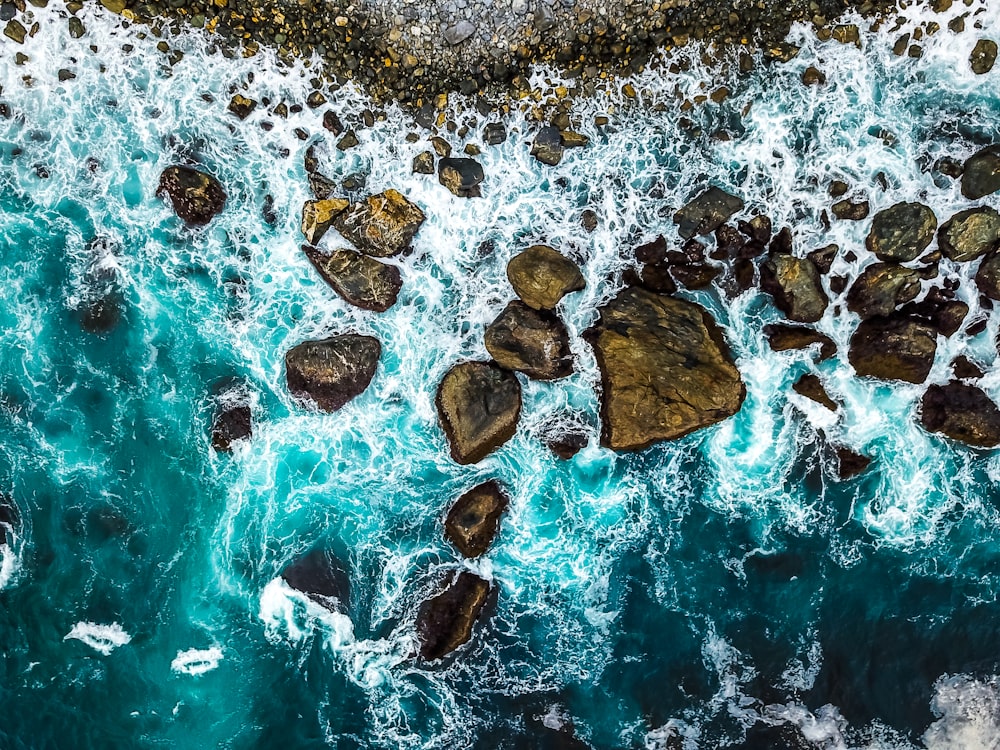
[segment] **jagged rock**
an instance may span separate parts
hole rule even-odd
[[[856,221],[865,219],[869,214],[870,207],[868,201],[853,202],[845,199],[834,203],[832,207],[832,211],[835,217],[842,220],[852,220]]]
[[[978,75],[986,74],[991,71],[995,62],[998,52],[998,46],[996,42],[989,39],[982,38],[977,41],[970,55],[970,65],[974,73]]]
[[[806,257],[815,265],[820,274],[827,274],[831,269],[833,263],[840,248],[837,244],[831,244],[812,251],[808,253]]]
[[[339,117],[335,111],[331,110],[327,110],[324,114],[322,123],[323,127],[335,135],[340,136],[344,131],[344,127]]]
[[[354,130],[347,130],[344,134],[338,141],[336,145],[336,148],[341,151],[346,151],[360,144],[360,142]]]
[[[459,197],[482,197],[479,186],[484,178],[484,173],[481,165],[472,158],[441,158],[438,164],[438,176],[439,182],[455,195]]]
[[[639,283],[646,288],[652,291],[660,293],[671,294],[676,291],[677,285],[671,273],[672,267],[666,263],[657,263],[653,264],[647,264],[642,267],[639,279]]]
[[[318,604],[334,612],[347,613],[350,601],[350,577],[344,565],[330,551],[320,548],[314,548],[297,560],[288,565],[280,576],[293,589],[307,596]]]
[[[959,355],[952,363],[953,372],[956,379],[963,380],[974,380],[983,377],[984,373],[983,369],[977,364],[964,355]]]
[[[781,229],[773,238],[768,246],[768,253],[773,256],[780,255],[791,255],[793,251],[793,239],[791,229],[786,226]]]
[[[422,659],[430,661],[442,658],[470,640],[473,628],[488,600],[491,589],[490,583],[477,575],[468,571],[453,575],[442,592],[422,603],[417,614],[416,626]]]
[[[582,431],[565,431],[549,437],[545,442],[546,446],[559,457],[565,460],[569,460],[589,444],[589,436]]]
[[[554,308],[566,293],[582,290],[585,286],[585,280],[577,265],[560,253],[550,247],[542,245],[535,245],[516,255],[507,265],[507,276],[516,293],[528,306],[538,310]]]
[[[161,174],[157,191],[157,195],[162,197],[165,193],[169,198],[175,211],[186,223],[193,225],[204,225],[222,211],[227,199],[225,191],[217,179],[209,174],[185,166],[172,166],[164,170]]]
[[[990,448],[1000,445],[1000,410],[992,399],[978,387],[953,381],[945,385],[931,385],[922,398],[920,414],[921,422],[928,431],[940,433],[948,437],[975,447]]]
[[[833,411],[838,410],[838,405],[828,394],[819,378],[815,374],[809,373],[805,373],[793,386],[793,390],[797,393],[818,403]]]
[[[303,342],[287,352],[285,358],[287,384],[290,392],[296,397],[310,399],[323,411],[332,412],[339,409],[366,389],[374,376],[381,353],[381,343],[371,336],[352,334],[341,334],[324,340]]]
[[[919,256],[927,247],[933,239],[937,225],[937,220],[932,210],[923,204],[906,202],[896,204],[877,213],[873,220],[871,229],[866,241],[866,247],[882,261],[908,262]]]
[[[601,374],[602,444],[616,450],[639,450],[659,441],[675,439],[729,417],[740,409],[746,393],[741,377],[731,358],[720,329],[708,313],[693,303],[632,287],[626,289],[600,310],[600,322],[585,333],[585,338],[594,348]]]
[[[667,255],[667,245],[664,237],[661,235],[651,241],[643,244],[637,247],[634,252],[634,256],[637,261],[644,264],[655,264],[665,262]]]
[[[333,224],[334,218],[348,207],[349,201],[342,198],[327,199],[306,201],[303,205],[301,223],[301,231],[310,245],[316,245]]]
[[[884,263],[876,263],[867,267],[852,285],[847,295],[847,308],[864,319],[891,314],[896,308],[916,298],[921,290],[921,276],[919,272],[896,264]]]
[[[959,212],[942,225],[938,233],[938,244],[943,253],[950,259],[960,262],[970,261],[982,256],[1000,246],[1000,214],[993,208],[984,206]]]
[[[446,140],[439,136],[432,136],[429,140],[436,154],[440,157],[450,157],[452,150],[452,145]]]
[[[889,317],[880,317],[862,321],[850,341],[849,360],[858,375],[891,380],[896,379],[913,383],[924,383],[933,363],[937,344],[937,333],[931,325],[907,316],[897,315]]]
[[[486,124],[483,130],[483,140],[488,145],[498,145],[506,141],[507,137],[507,131],[504,123],[495,122]]]
[[[818,271],[812,261],[785,254],[777,254],[768,258],[761,266],[761,287],[774,298],[775,305],[790,319],[799,322],[816,322],[822,318],[829,300],[823,288]]]
[[[942,336],[949,337],[959,330],[969,312],[969,307],[967,303],[949,297],[937,288],[931,288],[921,302],[907,304],[899,310],[901,314],[918,317],[931,324]]]
[[[521,387],[515,375],[491,362],[467,362],[455,366],[446,373],[437,390],[436,403],[439,418],[449,443],[452,458],[459,464],[475,464],[512,437],[516,431],[521,409]]]
[[[722,268],[706,262],[697,262],[693,263],[675,264],[669,266],[670,273],[676,282],[683,287],[690,290],[702,289],[710,285],[722,272]]]
[[[830,358],[836,353],[836,344],[826,335],[811,328],[781,324],[769,324],[764,327],[763,331],[768,340],[770,348],[774,351],[782,351],[805,348],[815,344],[820,344],[820,361]]]
[[[872,462],[872,458],[860,454],[845,447],[839,446],[834,449],[838,460],[838,475],[841,480],[845,480],[853,477],[865,471]]]
[[[1000,144],[995,144],[982,149],[967,160],[963,168],[961,188],[963,196],[971,200],[976,200],[1000,190]]]
[[[353,204],[333,218],[333,226],[362,252],[373,257],[388,257],[398,255],[408,247],[425,219],[424,213],[395,189],[389,189]]]
[[[237,116],[240,120],[244,120],[253,112],[257,105],[255,100],[245,97],[239,94],[235,94],[232,98],[228,106],[228,110]]]
[[[445,536],[466,558],[475,558],[485,553],[493,541],[498,531],[500,519],[510,502],[496,480],[490,480],[469,490],[458,499],[449,511],[445,520]]]
[[[466,20],[462,20],[457,23],[444,29],[442,36],[445,42],[453,46],[457,45],[467,40],[474,34],[476,29],[475,25]]]
[[[243,403],[228,404],[220,403],[213,420],[211,441],[214,449],[220,452],[228,452],[232,450],[232,444],[238,441],[247,439],[252,436],[252,414],[249,404]]]
[[[985,257],[982,261],[978,269],[975,277],[976,285],[981,293],[991,299],[996,300],[1000,300],[1000,251],[994,251]]]
[[[586,147],[590,142],[587,136],[573,131],[563,130],[560,133],[560,139],[564,148],[575,148]]]
[[[772,221],[768,216],[762,215],[756,215],[748,222],[740,219],[737,223],[738,230],[746,235],[754,245],[760,248],[761,253],[771,239],[772,231]],[[755,257],[744,254],[744,257]]]
[[[539,161],[550,166],[558,165],[562,159],[564,148],[559,129],[552,126],[545,126],[539,130],[533,142],[530,153]]]
[[[317,200],[327,200],[336,188],[335,183],[328,178],[318,172],[313,172],[308,175],[308,180],[311,192]]]
[[[433,174],[435,170],[434,161],[434,154],[430,151],[424,151],[414,157],[412,164],[412,172],[420,174]]]
[[[347,249],[336,250],[328,256],[311,246],[303,246],[302,250],[323,278],[345,301],[360,308],[377,312],[383,312],[395,304],[402,284],[399,268]]]
[[[716,187],[711,187],[688,203],[674,214],[673,221],[679,226],[678,230],[681,237],[688,239],[696,235],[708,235],[715,231],[731,217],[744,208],[743,200]]]
[[[488,352],[500,366],[523,373],[531,378],[542,380],[552,380],[566,377],[573,372],[573,361],[569,343],[569,332],[561,320],[554,314],[548,311],[538,311],[519,301],[512,301],[485,331],[485,345]]]

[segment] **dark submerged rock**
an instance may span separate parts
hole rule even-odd
[[[491,589],[489,582],[469,571],[463,571],[451,577],[443,591],[422,603],[418,612],[416,625],[422,659],[430,661],[442,658],[470,640],[474,626],[488,601]]]
[[[953,381],[945,385],[930,385],[921,401],[920,418],[922,425],[929,431],[941,434],[974,447],[991,448],[1000,444],[1000,410],[992,399],[978,387]]]
[[[250,405],[246,403],[220,403],[217,407],[212,426],[211,442],[214,449],[219,452],[231,452],[233,443],[248,439],[252,436],[252,415]]]
[[[995,144],[981,150],[966,160],[963,170],[961,188],[963,196],[971,200],[977,200],[995,192],[1000,189],[1000,144]]]
[[[833,411],[837,411],[838,405],[828,394],[819,378],[815,374],[809,373],[805,373],[793,386],[793,390],[797,393],[818,403]]]
[[[896,379],[913,383],[924,382],[931,368],[936,352],[936,331],[931,325],[908,316],[895,315],[890,317],[879,317],[862,321],[850,341],[849,360],[858,375],[891,380]]]
[[[500,519],[509,504],[509,499],[496,480],[490,480],[467,491],[457,500],[449,511],[445,520],[445,536],[466,558],[475,558],[485,553],[492,543],[498,531]]]
[[[791,320],[808,323],[821,320],[829,300],[822,286],[818,270],[811,260],[784,254],[770,256],[761,266],[761,287],[773,297],[776,306]]]
[[[438,164],[438,181],[457,197],[482,197],[479,186],[484,178],[483,168],[478,162],[470,158],[441,158]]]
[[[970,261],[980,257],[1000,246],[1000,214],[993,208],[984,206],[959,212],[942,225],[938,233],[938,243],[941,250],[948,258],[960,262]]]
[[[334,218],[348,207],[349,203],[346,199],[340,198],[307,201],[302,207],[301,230],[307,242],[311,245],[316,245],[333,224]]]
[[[373,257],[389,257],[397,255],[407,249],[425,219],[424,213],[414,204],[393,188],[350,205],[332,218],[333,226],[362,252]]]
[[[960,380],[972,380],[981,378],[984,374],[983,369],[977,364],[964,355],[959,355],[952,364],[954,377]]]
[[[864,319],[891,314],[896,308],[916,298],[921,290],[921,276],[919,272],[896,264],[884,263],[876,263],[867,267],[853,284],[847,294],[847,308]]]
[[[521,387],[515,375],[491,362],[466,362],[455,366],[448,371],[438,386],[436,401],[438,415],[449,444],[452,458],[459,464],[477,463],[513,436],[516,430],[521,410]]]
[[[306,341],[292,348],[285,354],[286,378],[289,390],[295,397],[311,399],[319,409],[328,412],[336,411],[365,390],[374,376],[381,353],[381,343],[373,337],[355,334],[343,334],[317,341]]]
[[[539,161],[550,166],[554,166],[560,163],[565,149],[559,129],[553,126],[547,126],[540,129],[533,142],[530,153]]]
[[[782,351],[806,348],[815,344],[820,344],[820,361],[830,358],[836,353],[836,344],[826,335],[808,327],[783,324],[769,324],[764,327],[763,331],[768,340],[770,348],[774,351]]]
[[[922,203],[903,203],[896,204],[877,213],[873,219],[872,226],[866,241],[867,248],[881,260],[886,261],[908,262],[919,256],[927,247],[933,239],[937,224],[937,220],[932,210]]]
[[[566,293],[582,290],[585,286],[585,280],[577,265],[554,249],[544,245],[534,245],[510,259],[506,270],[508,278],[515,292],[528,306],[538,310],[554,308]]]
[[[602,444],[615,450],[639,450],[659,441],[676,439],[729,417],[740,409],[746,393],[740,374],[730,356],[721,331],[708,313],[695,304],[633,287],[624,289],[612,302],[600,309],[600,322],[585,333],[585,338],[594,348],[601,374]]]
[[[678,226],[679,235],[686,239],[699,235],[706,235],[715,231],[731,217],[744,208],[743,200],[716,187],[711,187],[688,203],[674,214],[673,220]]]
[[[320,548],[314,548],[286,567],[281,576],[288,586],[304,594],[321,606],[335,612],[346,613],[349,607],[350,585],[349,575],[345,567],[330,551]]]
[[[569,332],[561,320],[554,314],[548,311],[538,311],[519,301],[512,301],[485,331],[485,345],[488,352],[500,366],[523,373],[531,378],[542,380],[553,380],[569,376],[573,371],[573,360],[570,348]]]
[[[831,244],[812,251],[808,253],[806,257],[815,265],[820,274],[827,274],[831,269],[833,263],[839,250],[838,244]]]
[[[569,430],[550,436],[545,442],[546,446],[561,459],[569,460],[587,446],[589,441],[588,435],[582,431],[570,431]]]
[[[343,249],[337,250],[328,256],[313,247],[303,246],[303,251],[324,280],[347,302],[360,308],[382,313],[394,305],[402,285],[401,275],[398,267],[384,263],[351,250]]]
[[[176,213],[189,225],[204,225],[222,211],[227,199],[225,191],[217,179],[209,174],[185,166],[172,166],[164,170],[161,175],[157,192],[159,196],[168,196]]]

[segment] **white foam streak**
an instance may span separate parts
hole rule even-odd
[[[217,668],[224,656],[221,648],[214,646],[207,649],[190,649],[183,651],[178,651],[176,656],[171,663],[171,670],[177,673],[193,676],[199,676]]]
[[[75,624],[69,633],[62,640],[78,640],[98,652],[106,656],[111,654],[114,650],[131,642],[132,638],[117,622],[107,625],[99,624],[88,621],[82,621]]]

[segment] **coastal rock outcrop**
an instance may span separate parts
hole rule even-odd
[[[573,360],[569,343],[569,333],[564,323],[553,312],[536,310],[519,301],[512,301],[498,317],[486,329],[484,338],[487,351],[501,367],[521,372],[531,378],[542,380],[552,380],[566,377],[573,372]]]
[[[930,385],[921,401],[920,418],[922,425],[929,431],[941,434],[974,447],[991,448],[1000,444],[1000,410],[992,399],[978,387],[953,381],[943,385]]]
[[[185,166],[173,166],[165,169],[161,174],[157,191],[158,196],[168,196],[177,215],[190,225],[204,225],[222,211],[227,199],[227,195],[221,184],[214,176]]]
[[[601,373],[602,444],[615,450],[639,450],[659,441],[679,438],[693,431],[716,423],[736,413],[742,405],[746,392],[741,376],[731,358],[720,329],[708,313],[696,304],[651,292],[638,287],[629,287],[601,309],[599,323],[584,334],[585,339],[593,346]]]
[[[998,50],[998,46],[996,42],[990,39],[981,38],[977,42],[970,55],[970,66],[974,73],[978,75],[983,75],[991,71],[997,58]]]
[[[890,380],[896,379],[913,383],[921,383],[925,381],[933,363],[937,345],[937,332],[933,326],[910,316],[898,315],[872,318],[861,322],[851,339],[848,358],[858,375]]]
[[[489,480],[469,490],[460,496],[449,511],[445,520],[445,536],[466,558],[475,558],[486,552],[497,534],[501,517],[509,504],[509,499],[496,480]]]
[[[407,249],[425,219],[424,212],[395,189],[389,189],[359,202],[351,204],[344,210],[335,215],[332,222],[334,227],[363,253],[375,257],[389,257],[397,255]]]
[[[438,181],[457,197],[481,197],[480,184],[484,178],[484,173],[481,164],[472,158],[441,158],[438,164]]]
[[[301,221],[301,230],[307,242],[311,245],[316,245],[332,225],[334,218],[348,207],[349,201],[342,198],[327,199],[306,201],[303,206]]]
[[[915,299],[921,290],[921,272],[893,263],[875,263],[865,268],[848,291],[846,299],[848,309],[857,314],[863,319],[889,315],[899,306]]]
[[[438,387],[436,401],[439,418],[449,443],[452,458],[459,464],[475,464],[512,437],[516,431],[521,409],[521,387],[515,375],[492,362],[467,362],[456,365],[447,372]]]
[[[942,225],[938,233],[938,245],[944,255],[955,261],[964,262],[973,260],[1000,246],[1000,213],[990,207],[983,206],[959,212]]]
[[[791,320],[806,323],[816,322],[822,318],[829,301],[823,288],[819,273],[812,261],[806,258],[800,258],[782,253],[772,255],[761,265],[761,288],[773,297],[776,306]]]
[[[528,248],[511,259],[507,266],[507,276],[515,292],[526,305],[537,310],[553,309],[567,293],[582,290],[585,286],[585,280],[577,265],[553,248],[543,245],[536,245]]]
[[[360,308],[382,313],[394,305],[403,284],[399,268],[347,249],[339,249],[327,256],[312,246],[303,246],[303,251],[324,280],[347,302]]]
[[[732,216],[744,208],[744,203],[742,199],[719,188],[713,186],[693,199],[675,213],[673,219],[674,223],[678,225],[678,231],[682,238],[688,239],[697,235],[708,235],[720,227]]]
[[[875,214],[866,242],[867,248],[883,261],[907,262],[915,259],[926,249],[934,238],[937,222],[936,217],[931,209],[923,204],[902,202],[882,210]]]
[[[422,659],[432,661],[443,658],[470,640],[473,628],[488,601],[491,590],[490,582],[469,571],[462,571],[448,580],[443,591],[422,603],[417,614],[416,625]]]
[[[281,574],[282,579],[292,588],[307,596],[318,604],[334,612],[346,613],[349,607],[350,583],[349,575],[343,564],[328,550],[318,547],[311,550],[287,566]]]
[[[964,197],[971,200],[977,200],[1000,190],[1000,144],[994,144],[981,150],[966,160],[962,175],[961,190]]]
[[[290,349],[285,355],[286,377],[289,390],[294,396],[312,400],[319,409],[328,412],[336,411],[365,390],[374,376],[381,353],[381,343],[373,337],[355,334],[342,334],[318,341],[306,341]]]

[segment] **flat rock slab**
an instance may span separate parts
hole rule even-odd
[[[317,603],[331,611],[345,613],[349,607],[350,577],[345,567],[330,551],[320,548],[314,548],[285,568],[281,575],[282,579],[293,589],[304,594]]]
[[[437,390],[436,402],[439,418],[449,443],[452,458],[459,464],[475,464],[512,437],[516,431],[521,409],[521,387],[515,375],[491,362],[467,362],[455,366],[446,373]]]
[[[431,661],[443,658],[470,640],[473,628],[489,598],[491,587],[488,581],[468,571],[463,571],[449,581],[442,592],[422,603],[417,614],[416,626],[422,659]]]
[[[826,293],[823,288],[819,272],[811,260],[784,254],[777,254],[767,259],[761,266],[761,288],[773,297],[775,304],[789,319],[799,322],[808,323],[817,322],[822,318],[829,301]]]
[[[335,216],[332,223],[339,232],[362,252],[373,257],[389,257],[397,255],[407,249],[425,219],[424,212],[395,189],[390,189],[353,204]]]
[[[373,337],[355,334],[344,334],[317,341],[306,341],[292,348],[285,354],[286,377],[289,390],[294,396],[312,400],[320,410],[328,412],[336,411],[365,390],[374,376],[381,353],[381,343]]]
[[[866,247],[882,261],[908,262],[915,259],[926,249],[934,238],[937,227],[937,219],[932,210],[923,204],[901,202],[878,212],[873,219],[872,226],[866,240]]]
[[[900,380],[913,383],[923,383],[929,373],[936,353],[937,331],[932,325],[906,316],[898,316],[872,318],[861,322],[851,339],[848,358],[858,375],[875,377],[886,380]]]
[[[301,220],[301,230],[307,242],[313,245],[317,244],[332,225],[334,218],[348,207],[350,201],[340,198],[327,199],[306,201],[303,206]]]
[[[1000,213],[990,207],[979,207],[959,212],[942,225],[938,233],[938,243],[941,250],[946,256],[955,261],[962,262],[970,261],[980,257],[1000,246]]]
[[[376,312],[383,312],[393,306],[397,300],[402,284],[399,268],[347,249],[336,250],[328,256],[313,247],[303,246],[303,251],[324,280],[347,302],[360,308]]]
[[[978,387],[953,381],[945,385],[931,385],[922,398],[920,414],[921,423],[927,430],[945,435],[950,438],[975,447],[990,448],[1000,445],[1000,410],[992,399]]]
[[[574,371],[568,331],[564,323],[553,313],[546,311],[538,311],[519,301],[513,301],[487,328],[484,336],[486,349],[498,364],[505,368],[521,372],[533,379],[552,380],[566,377]]]
[[[966,161],[963,170],[961,188],[963,196],[971,200],[977,200],[1000,190],[1000,144],[995,144],[980,150]]]
[[[741,408],[746,392],[741,376],[731,358],[720,329],[708,313],[698,305],[631,286],[601,309],[599,323],[583,335],[594,348],[601,373],[602,387],[601,400],[602,444],[615,450],[639,450],[659,441],[676,439],[732,416]]]
[[[220,182],[211,175],[185,166],[172,166],[161,172],[157,195],[167,195],[179,217],[191,225],[205,225],[223,209],[227,199],[227,195]]]
[[[846,300],[848,309],[857,314],[863,319],[879,316],[888,316],[899,306],[915,299],[921,290],[921,272],[893,263],[874,263],[866,268],[849,289]]]
[[[457,197],[482,197],[479,186],[484,178],[483,167],[476,160],[469,158],[441,158],[438,164],[438,181]]]
[[[585,286],[586,282],[578,266],[553,248],[543,245],[535,245],[516,255],[507,265],[507,276],[515,292],[528,306],[537,310],[553,309],[567,293],[582,290]]]
[[[496,480],[490,480],[475,487],[460,496],[449,511],[445,520],[445,536],[466,558],[478,557],[487,551],[497,534],[501,517],[509,505],[509,499]]]
[[[674,214],[673,220],[678,226],[678,230],[681,237],[688,239],[696,235],[708,235],[720,227],[733,215],[743,210],[744,204],[742,199],[716,187],[711,187],[688,203]]]

